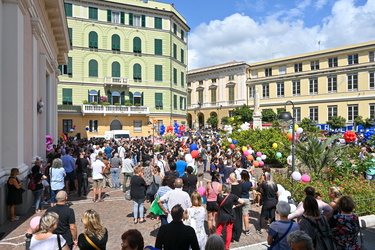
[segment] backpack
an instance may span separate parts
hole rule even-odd
[[[336,247],[333,242],[332,231],[327,221],[324,216],[322,216],[323,224],[321,225],[318,220],[315,220],[315,223],[310,219],[304,216],[304,217],[311,225],[314,229],[314,235],[315,233],[314,245],[316,250],[336,250]]]
[[[31,190],[35,190],[36,188],[35,180],[33,175],[30,175],[30,180],[28,185],[28,189]]]

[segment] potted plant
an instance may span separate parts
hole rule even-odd
[[[102,105],[110,105],[110,103],[108,102],[102,102]]]
[[[114,103],[114,105],[118,106],[122,105],[119,103]]]
[[[89,104],[87,100],[83,100],[82,103],[85,104]]]
[[[92,102],[89,104],[94,105],[98,105],[98,103],[96,102]]]

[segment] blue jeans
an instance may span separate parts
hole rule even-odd
[[[114,188],[118,188],[120,187],[119,180],[120,168],[111,168],[112,180],[112,187]]]
[[[202,171],[206,172],[207,160],[203,160],[203,161],[204,170]]]
[[[52,203],[56,203],[56,198],[55,200],[56,194],[60,191],[62,190],[52,190],[51,188],[51,198],[50,202]]]
[[[137,165],[138,161],[137,160],[137,155],[135,155],[137,154],[133,155],[133,164],[136,165]]]
[[[165,225],[168,224],[167,217],[167,215],[160,215],[161,223],[161,225]]]
[[[137,219],[138,217],[138,208],[139,210],[139,218],[143,218],[144,216],[144,203],[145,199],[133,199],[133,208],[134,218]]]
[[[41,207],[41,199],[43,191],[43,187],[42,189],[34,190],[32,192],[34,196],[35,208],[37,210],[39,210]]]

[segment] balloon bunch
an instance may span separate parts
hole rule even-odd
[[[233,130],[233,127],[230,125],[225,125],[224,127],[224,131],[228,133],[229,134],[231,134]]]
[[[160,127],[159,134],[159,135],[163,135],[165,132],[166,127],[165,126],[163,123]]]
[[[260,167],[264,166],[264,160],[268,157],[260,152],[258,152],[254,155],[256,155],[256,157],[254,161],[253,160],[253,165],[256,167]]]
[[[240,127],[242,131],[245,131],[250,129],[250,123],[246,122],[244,123],[240,126]]]
[[[368,131],[364,133],[364,138],[365,136],[366,140],[370,140],[371,138],[375,133],[373,130],[369,130],[371,131]]]
[[[279,198],[278,196],[278,201],[284,201],[289,203],[290,207],[290,212],[293,213],[296,209],[296,205],[292,203],[292,196],[290,191],[286,190],[285,189],[282,185],[278,184],[277,185],[278,190]]]
[[[294,140],[297,140],[301,133],[303,133],[304,130],[296,124],[294,126],[295,133],[296,132]],[[293,139],[293,130],[291,129],[289,129],[286,136],[287,136],[288,139],[291,140]]]
[[[49,146],[49,145],[53,144],[53,140],[52,136],[48,135],[46,135],[46,151],[49,152],[52,148],[53,150],[53,146]]]
[[[346,131],[344,134],[344,138],[347,143],[356,141],[356,136],[355,132],[351,131]]]
[[[182,125],[180,125],[179,128],[179,132],[180,134],[184,134],[186,129],[186,127]]]
[[[172,133],[173,132],[173,128],[170,124],[168,127],[167,125],[167,131],[166,129],[167,133]]]
[[[72,132],[76,129],[76,125],[72,125],[74,126],[70,129],[70,132]]]
[[[177,125],[179,124],[175,121],[173,126],[174,128],[174,132],[175,134],[179,134],[179,129],[180,125]]]
[[[302,182],[306,183],[310,182],[311,178],[309,175],[305,174],[301,175],[302,174],[297,171],[296,171],[292,173],[292,178],[297,181],[301,180]]]

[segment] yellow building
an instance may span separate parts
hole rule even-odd
[[[231,112],[235,107],[240,106],[247,101],[249,105],[253,106],[253,98],[256,88],[260,95],[260,110],[271,109],[276,113],[278,108],[283,108],[286,101],[290,100],[295,104],[294,115],[297,122],[307,117],[317,124],[321,124],[321,129],[327,129],[326,123],[331,117],[338,116],[345,117],[348,126],[353,124],[355,117],[374,118],[375,110],[375,64],[374,59],[375,41],[331,49],[249,64],[246,70],[247,77],[246,87],[238,80],[233,83],[242,89],[235,89],[236,94],[234,98],[233,106],[223,105],[222,109],[218,112],[219,120],[224,116],[231,116]],[[206,116],[214,111],[207,104],[215,106],[208,97],[209,88],[200,88],[199,81],[205,81],[204,75],[211,75],[210,79],[226,74],[234,65],[230,65],[223,71],[214,71],[212,67],[198,69],[188,72],[188,83],[191,87],[191,96],[199,95],[199,91],[203,91],[202,107],[198,110]],[[231,100],[230,92],[226,91],[217,102],[216,107],[222,102],[226,103]],[[188,106],[189,116],[194,117],[197,112],[195,100]],[[220,82],[222,86],[231,84],[228,78],[227,80]],[[247,94],[245,98],[237,93]],[[201,78],[197,76],[196,72],[200,72]],[[292,110],[287,105],[287,110]]]

